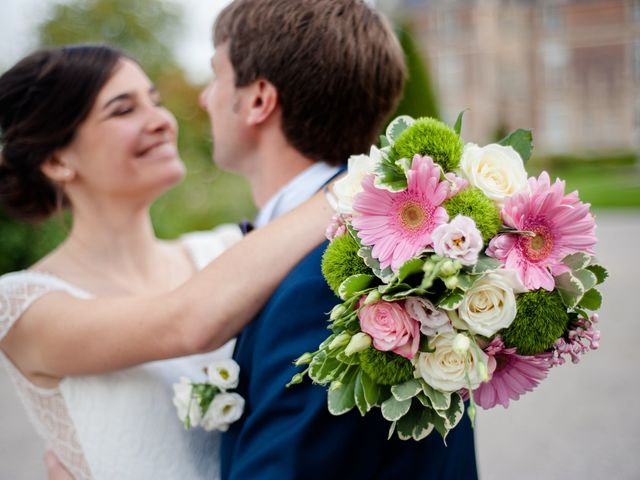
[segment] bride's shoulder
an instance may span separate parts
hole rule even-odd
[[[199,268],[201,268],[234,244],[242,238],[242,232],[237,224],[222,224],[211,230],[191,232],[183,235],[179,238],[179,242],[187,249]]]

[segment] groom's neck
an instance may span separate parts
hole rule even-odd
[[[283,145],[275,145],[265,147],[256,160],[256,168],[247,176],[250,183],[254,202],[258,208],[263,208],[271,197],[294,178],[312,165],[314,161],[308,158],[287,144]]]

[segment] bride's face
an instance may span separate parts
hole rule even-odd
[[[114,73],[101,90],[88,116],[78,129],[71,144],[59,152],[60,158],[73,172],[73,177],[66,183],[65,190],[74,204],[74,196],[98,195],[113,199],[120,197],[143,202],[152,201],[160,194],[181,180],[184,175],[184,167],[177,150],[177,124],[173,115],[161,105],[159,94],[149,79],[136,63],[123,58],[116,67]]]

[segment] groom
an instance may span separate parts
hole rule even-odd
[[[221,13],[214,28],[215,53],[212,62],[215,77],[200,98],[211,119],[216,161],[220,167],[244,175],[251,185],[255,201],[261,209],[256,222],[259,227],[307,199],[335,176],[349,155],[367,151],[398,101],[405,78],[403,54],[385,20],[360,0],[236,0]],[[305,351],[314,351],[327,334],[327,313],[339,301],[327,287],[319,268],[325,243],[307,255],[282,283],[257,318],[239,336],[234,357],[241,367],[239,393],[247,400],[243,417],[222,437],[222,480],[343,478],[354,479],[442,478],[476,479],[473,435],[467,418],[447,437],[447,448],[436,433],[419,442],[387,439],[389,425],[375,410],[363,418],[355,410],[336,418],[327,411],[325,389],[309,382],[284,388],[297,369],[291,362]]]

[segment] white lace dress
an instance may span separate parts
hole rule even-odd
[[[153,362],[108,374],[64,378],[56,389],[39,388],[27,380],[0,350],[0,363],[6,367],[33,424],[42,437],[76,479],[117,479],[122,480],[167,479],[215,479],[219,477],[219,433],[195,428],[187,432],[177,417],[172,402],[172,384],[178,382],[180,376],[204,379],[203,367],[216,358],[231,357],[234,340],[219,349],[207,354]],[[80,298],[91,298],[91,294],[56,277],[41,273],[22,271],[0,276],[0,340],[4,337],[11,327],[34,301],[51,291],[63,291]],[[212,231],[188,234],[181,239],[200,269],[241,237],[236,225],[225,225]]]

